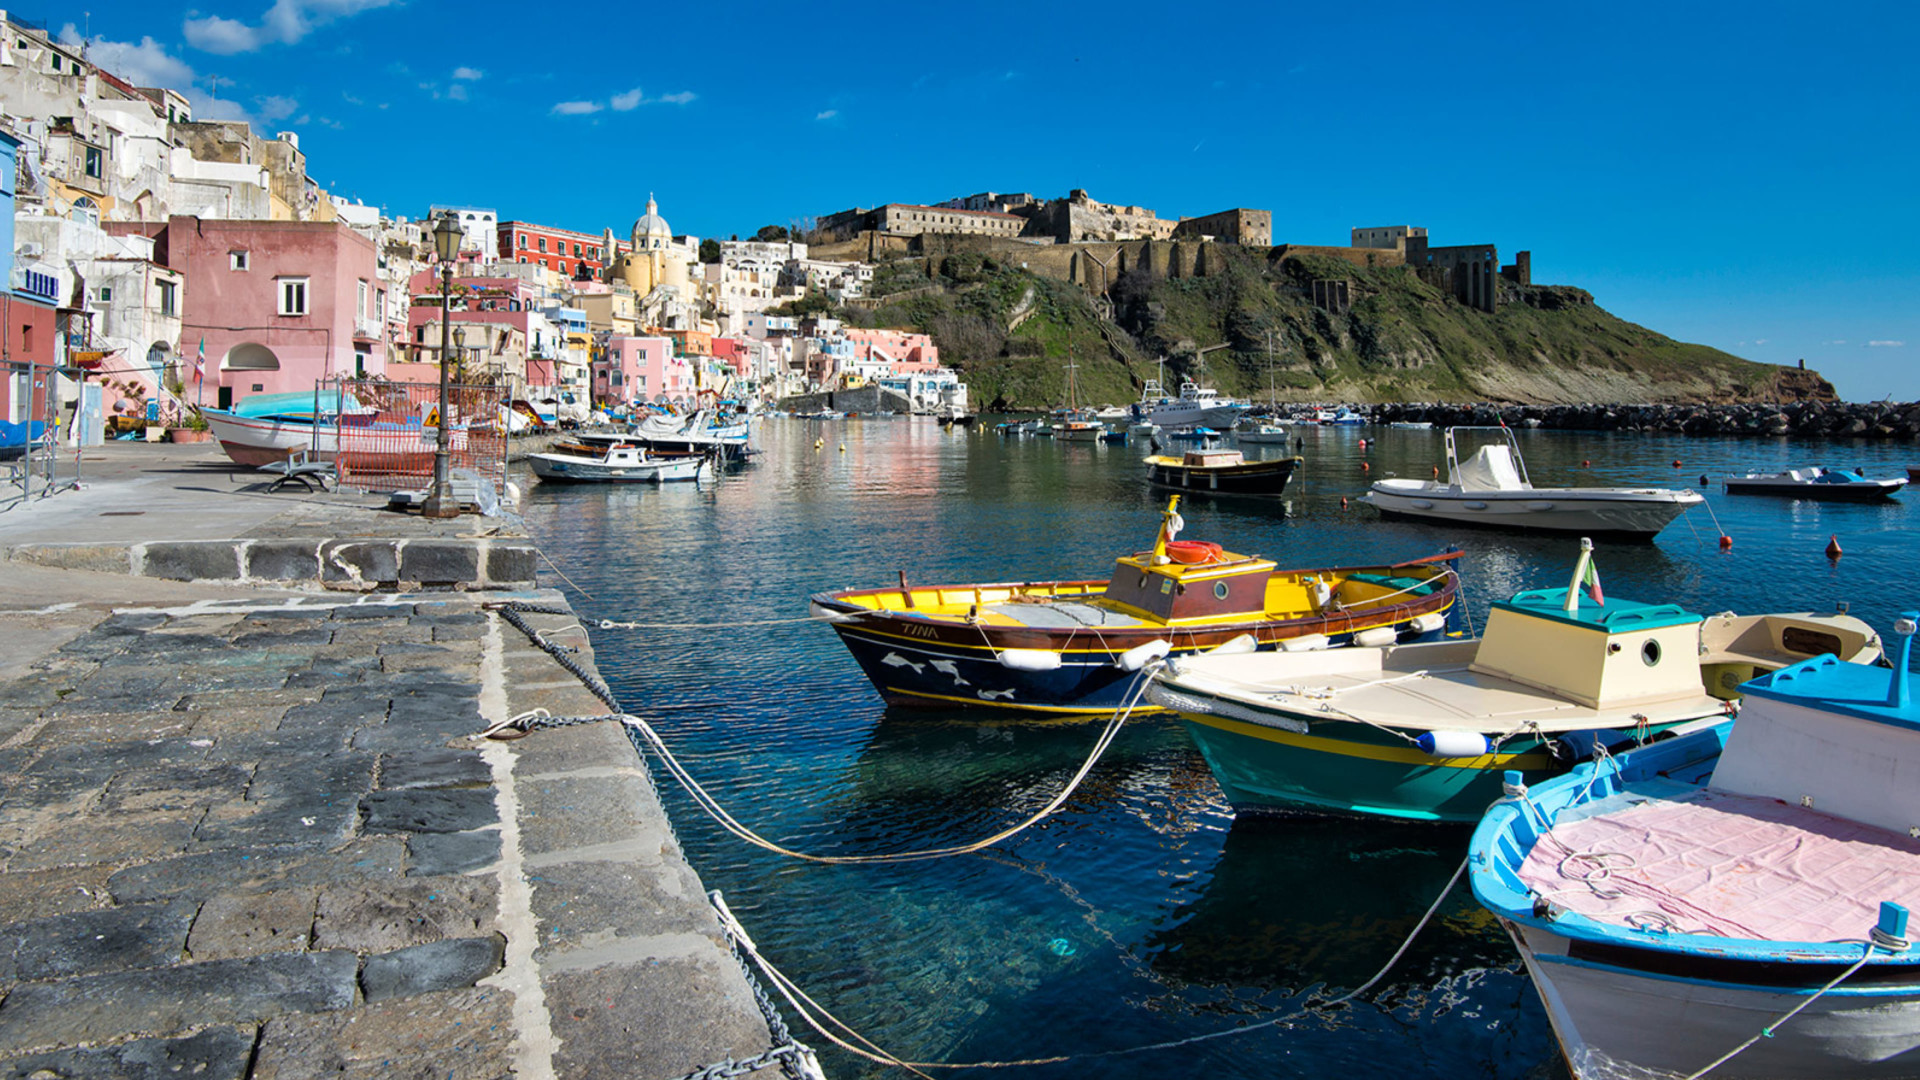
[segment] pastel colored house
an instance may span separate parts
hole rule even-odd
[[[384,375],[387,356],[376,286],[380,277],[374,242],[349,227],[333,222],[214,220],[177,216],[147,227],[154,242],[154,260],[185,275],[179,354],[186,359],[187,395],[197,396],[192,361],[204,343],[206,400],[225,408],[252,395],[309,391],[320,380],[340,375]]]
[[[673,341],[667,337],[623,335],[608,336],[606,347],[593,369],[593,394],[596,401],[627,402],[658,401],[685,401],[694,395],[694,371],[687,358],[677,355]]]
[[[885,363],[896,373],[931,372],[939,367],[938,350],[929,335],[887,329],[846,328],[843,332],[844,339],[852,346],[854,361],[864,364]]]
[[[29,436],[29,421],[45,417],[45,398],[56,359],[56,282],[51,275],[14,265],[14,207],[15,159],[20,143],[10,135],[0,131],[0,354],[6,362],[0,368],[0,417],[8,426],[5,444],[17,445],[15,438],[23,441]]]

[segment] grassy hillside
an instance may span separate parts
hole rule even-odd
[[[1777,400],[1788,385],[1801,395],[1821,396],[1818,375],[1747,361],[1708,347],[1682,343],[1610,315],[1579,288],[1501,284],[1501,303],[1493,315],[1471,310],[1403,268],[1360,268],[1323,256],[1295,256],[1269,265],[1254,251],[1223,246],[1225,268],[1208,277],[1171,279],[1134,271],[1115,281],[1108,320],[1085,290],[974,254],[896,260],[877,268],[873,294],[883,299],[878,310],[841,313],[857,325],[911,326],[933,334],[946,363],[960,370],[982,407],[1036,408],[1065,402],[1066,362],[1076,362],[1080,403],[1130,402],[1164,355],[1168,385],[1190,372],[1227,393],[1288,401],[1506,401],[1536,403]],[[1345,280],[1351,293],[1352,311],[1333,316],[1311,304],[1314,280]]]

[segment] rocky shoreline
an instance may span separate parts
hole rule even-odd
[[[1437,426],[1494,424],[1503,421],[1508,425],[1560,430],[1652,432],[1705,436],[1790,436],[1912,441],[1920,437],[1920,401],[1902,404],[1883,402],[1857,404],[1814,401],[1780,403],[1700,404],[1467,405],[1407,403],[1360,406],[1359,410],[1375,423],[1429,422]]]

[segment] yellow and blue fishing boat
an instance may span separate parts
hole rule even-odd
[[[1740,685],[1755,675],[1826,653],[1863,664],[1879,660],[1879,641],[1867,624],[1844,614],[1698,615],[1673,604],[1650,604],[1605,597],[1591,568],[1591,541],[1585,541],[1568,588],[1525,591],[1494,605],[1482,637],[1319,653],[1197,656],[1174,660],[1154,674],[1147,698],[1181,715],[1228,800],[1240,812],[1319,812],[1430,821],[1475,822],[1502,793],[1502,771],[1517,770],[1530,781],[1563,772],[1599,745],[1635,745],[1682,723],[1732,714]]]
[[[1067,714],[1110,712],[1119,705],[1136,673],[1153,659],[1224,649],[1232,651],[1316,650],[1354,643],[1377,645],[1442,636],[1459,587],[1450,565],[1458,551],[1398,564],[1284,571],[1272,560],[1225,551],[1217,544],[1176,539],[1182,525],[1173,496],[1152,549],[1119,557],[1109,579],[909,587],[903,572],[898,586],[817,594],[811,598],[811,612],[829,620],[873,684],[890,703],[936,707],[973,706]]]

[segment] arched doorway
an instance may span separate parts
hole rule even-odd
[[[248,342],[237,346],[229,350],[222,362],[221,369],[232,371],[276,371],[281,368],[277,357],[270,348],[260,344]]]

